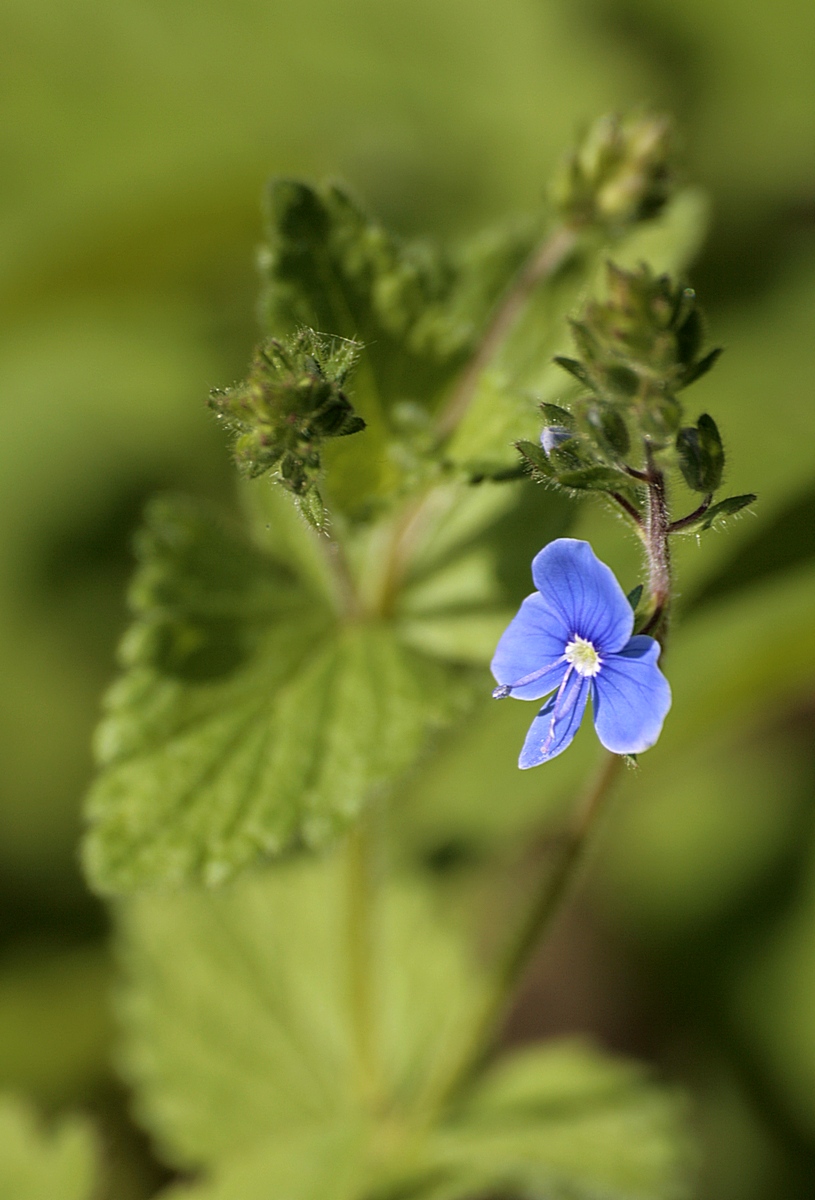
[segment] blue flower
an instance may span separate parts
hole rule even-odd
[[[499,686],[492,693],[497,699],[510,695],[530,701],[549,696],[531,726],[519,758],[520,768],[534,767],[560,754],[573,741],[591,694],[595,730],[604,747],[618,755],[644,752],[656,742],[671,703],[670,686],[657,665],[661,647],[652,637],[632,635],[634,617],[630,604],[610,568],[598,560],[588,542],[561,537],[544,547],[533,559],[532,576],[538,591],[527,597],[499,641],[491,667]]]
[[[573,437],[573,433],[565,427],[560,425],[545,426],[540,437],[541,445],[548,457],[555,448]]]

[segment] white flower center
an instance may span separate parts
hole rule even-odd
[[[603,663],[594,646],[590,641],[575,634],[573,639],[566,645],[564,654],[566,661],[570,663],[580,676],[592,677],[598,674]]]

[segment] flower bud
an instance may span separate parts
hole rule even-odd
[[[341,338],[326,338],[307,328],[286,340],[269,339],[257,349],[246,381],[225,391],[214,391],[209,403],[234,435],[234,457],[240,469],[252,477],[271,470],[279,482],[301,500],[315,488],[320,469],[320,448],[325,439],[357,433],[366,425],[356,413],[342,388],[355,363],[360,347]],[[308,515],[323,509],[316,502],[306,506]]]
[[[585,412],[585,421],[595,441],[606,454],[614,458],[622,458],[630,449],[630,436],[624,419],[618,410],[612,406],[593,403],[587,406]]]
[[[656,447],[671,445],[680,427],[683,412],[675,394],[713,366],[718,350],[699,358],[703,337],[703,325],[693,289],[673,284],[667,276],[655,276],[645,264],[632,272],[608,263],[606,299],[590,301],[578,318],[570,323],[580,359],[558,358],[557,362],[592,390],[603,414],[614,410],[618,415],[617,432],[622,439],[626,413],[631,416]],[[614,438],[595,419],[595,432],[614,446]]]
[[[552,425],[544,427],[540,438],[542,447],[548,457],[554,450],[564,442],[573,437],[573,432],[561,425]]]
[[[659,115],[645,115],[623,118],[608,114],[593,125],[579,146],[562,166],[553,188],[553,202],[567,222],[577,225],[596,225],[617,229],[657,214],[670,195],[672,132],[669,118]]]

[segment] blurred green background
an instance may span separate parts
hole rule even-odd
[[[124,620],[130,537],[146,495],[168,485],[231,504],[234,484],[226,452],[203,403],[209,388],[241,377],[256,336],[254,258],[264,181],[272,174],[342,177],[373,211],[402,234],[458,235],[536,205],[558,155],[596,114],[645,102],[674,112],[682,132],[685,174],[711,197],[712,229],[691,274],[709,318],[711,339],[728,352],[688,401],[716,414],[730,455],[730,491],[760,493],[755,515],[679,554],[680,620],[668,663],[677,701],[662,747],[624,787],[587,890],[534,970],[507,1036],[589,1029],[611,1047],[649,1057],[692,1088],[706,1152],[699,1194],[708,1200],[815,1196],[815,392],[815,7],[807,0],[747,6],[734,0],[328,0],[2,0],[0,7],[0,512],[0,1087],[30,1095],[46,1113],[84,1106],[101,1121],[111,1198],[148,1197],[165,1177],[126,1115],[127,1099],[109,1067],[109,981],[105,913],[84,888],[77,865],[78,806],[91,770],[89,740]],[[487,707],[418,781],[406,811],[406,851],[434,869],[499,857],[564,802],[592,746],[541,772],[517,773],[514,757],[531,713],[525,705]],[[624,576],[636,570],[634,551],[613,525],[587,509],[576,526]]]

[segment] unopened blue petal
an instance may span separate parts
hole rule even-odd
[[[650,637],[640,635],[632,638],[620,653],[608,656],[593,681],[593,701],[595,729],[602,744],[610,751],[620,754],[637,754],[649,749],[658,739],[664,719],[671,705],[671,691],[668,683],[657,664],[660,652],[660,645]]]
[[[576,634],[590,641],[602,656],[621,651],[630,638],[633,627],[633,614],[625,594],[610,568],[599,560],[588,543],[577,539],[561,538],[550,543],[537,554],[532,563],[533,579],[565,643]]]
[[[573,437],[573,433],[565,427],[560,425],[551,425],[544,428],[540,436],[541,445],[548,457],[552,450]]]
[[[559,630],[559,624],[536,592],[523,601],[519,611],[501,637],[491,664],[493,675],[499,684],[509,685],[544,668],[549,667],[538,679],[512,691],[512,697],[528,700],[539,700],[559,685],[568,665],[563,660],[565,644]]]
[[[557,756],[569,746],[576,734],[582,720],[589,694],[589,679],[572,673],[561,696],[556,695],[549,698],[531,725],[519,758],[519,768],[526,769],[537,766]],[[556,705],[561,710],[552,730],[552,715]]]

